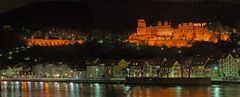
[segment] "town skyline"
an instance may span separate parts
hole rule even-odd
[[[19,0],[1,0],[0,3],[0,91],[0,97],[16,96],[17,97],[83,97],[128,97],[238,97],[240,92],[240,15],[237,14],[240,12],[240,0]]]

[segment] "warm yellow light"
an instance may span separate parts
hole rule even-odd
[[[78,44],[82,44],[85,42],[82,40],[67,40],[53,39],[38,39],[32,38],[34,39],[28,39],[26,40],[26,44],[29,46],[64,46]]]

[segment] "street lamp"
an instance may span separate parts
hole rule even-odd
[[[98,70],[99,69],[96,69],[96,73],[95,76],[99,77]]]
[[[9,55],[8,59],[12,59],[11,55],[10,57]]]
[[[164,49],[162,46],[161,48],[162,52]]]
[[[14,53],[10,51],[8,54],[10,55]]]
[[[15,53],[19,53],[19,50],[16,50]]]
[[[182,52],[183,51],[179,50],[178,53],[181,54]]]
[[[218,78],[220,74],[219,73],[219,69],[216,65],[214,68],[214,69],[217,74]]]
[[[104,41],[103,40],[99,40],[98,43],[102,44]]]
[[[23,58],[25,59],[25,61],[31,60],[30,59],[30,57]]]
[[[180,65],[181,73],[181,78],[183,78],[183,73],[184,75],[183,69],[184,71],[183,66],[184,65]],[[180,50],[178,51],[179,57],[179,58],[183,57],[181,55],[182,51]]]

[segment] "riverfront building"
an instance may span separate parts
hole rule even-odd
[[[240,77],[240,57],[237,55],[228,54],[227,57],[219,59],[219,70],[221,77],[222,78],[224,79],[229,78],[233,78]]]

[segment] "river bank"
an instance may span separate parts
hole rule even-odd
[[[240,83],[239,79],[238,81],[216,80],[211,80],[207,78],[119,78],[101,79],[81,79],[63,78],[26,78],[22,79],[18,78],[1,78],[0,81],[22,81],[39,82],[66,82],[83,83],[95,83],[112,84],[122,84],[139,85],[200,85],[223,84],[240,84]]]
[[[240,84],[240,80],[214,80],[210,82],[212,83],[210,84]]]
[[[123,83],[123,84],[125,83],[125,79],[80,79],[64,78],[27,78],[23,79],[13,78],[2,78],[4,79],[0,79],[0,81],[24,81],[39,82],[69,82],[84,83],[110,83],[108,84],[117,83]]]

